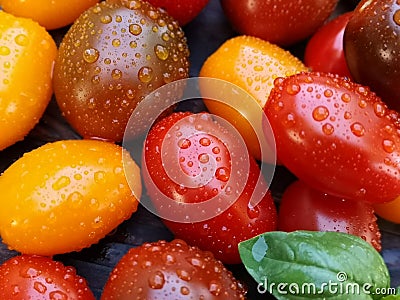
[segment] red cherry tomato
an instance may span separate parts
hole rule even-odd
[[[175,113],[162,120],[151,129],[146,139],[142,166],[146,166],[143,176],[150,197],[158,213],[165,216],[164,221],[168,228],[179,238],[185,239],[188,243],[213,252],[216,257],[226,263],[241,263],[237,246],[239,242],[264,232],[276,229],[276,210],[271,195],[267,192],[261,195],[257,205],[252,206],[250,202],[254,191],[267,191],[266,183],[260,175],[260,170],[253,158],[249,156],[244,144],[239,146],[235,140],[225,128],[211,119],[210,114]],[[204,217],[193,220],[188,220],[188,216]],[[176,142],[169,137],[179,137]],[[227,204],[220,207],[220,200]],[[171,164],[175,159],[178,164]],[[243,156],[247,156],[247,162]],[[181,174],[181,179],[177,180]]]
[[[311,38],[307,44],[304,55],[304,63],[314,71],[333,73],[351,78],[344,55],[343,44],[343,36],[345,28],[353,12],[347,12],[337,17],[326,24],[317,31]]]
[[[39,300],[58,299],[73,299],[94,300],[95,298],[88,286],[86,280],[82,277],[76,274],[75,268],[70,266],[64,266],[61,262],[55,261],[48,257],[23,255],[13,257],[0,266],[0,299],[26,300],[29,299]]]
[[[303,0],[300,5],[298,0],[273,1],[257,0],[250,1],[248,0],[221,0],[222,7],[227,17],[237,31],[242,34],[254,36],[282,46],[288,46],[305,39],[311,35],[324,23],[334,10],[338,0]]]
[[[345,78],[333,75],[309,72],[275,80],[275,86],[272,90],[265,111],[275,136],[277,151],[277,155],[285,166],[300,179],[317,189],[340,198],[361,200],[373,203],[391,201],[400,194],[400,136],[399,115],[391,110],[373,93],[366,87],[356,84]]]
[[[121,259],[112,272],[104,288],[101,300],[109,300],[116,299],[120,300],[137,299],[245,299],[246,292],[242,286],[224,266],[221,262],[215,259],[210,252],[202,251],[195,247],[189,246],[182,240],[174,240],[170,242],[161,241],[152,243],[146,243],[141,246],[132,249]]]
[[[380,240],[381,235],[378,227],[372,206],[364,202],[347,200],[335,197],[313,189],[301,181],[296,181],[287,188],[282,196],[279,208],[279,217],[278,219],[279,229],[285,231],[305,230],[322,231],[332,231],[343,232],[359,236],[371,244],[378,251],[382,250]]]
[[[182,27],[194,19],[203,9],[207,4],[210,0],[146,0],[153,5],[164,9],[174,18],[179,22]]]

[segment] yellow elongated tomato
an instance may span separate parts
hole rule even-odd
[[[374,206],[374,210],[377,215],[382,218],[388,221],[398,224],[400,224],[400,196],[395,199],[395,200],[385,203],[379,204],[375,204]]]
[[[77,19],[82,12],[99,2],[99,0],[67,0],[69,1],[61,0],[0,0],[0,5],[2,6],[3,10],[16,16],[29,18],[36,21],[47,29],[49,30],[63,27],[72,23]]]
[[[0,200],[0,234],[4,241],[10,248],[26,254],[53,255],[79,250],[97,242],[135,212],[141,195],[141,189],[140,170],[127,151],[115,144],[94,140],[66,140],[46,144],[26,154],[9,167],[0,177],[0,189],[2,193]]]
[[[243,89],[252,96],[259,105],[260,109],[248,111],[250,107],[245,103],[239,108],[235,107],[231,107],[221,102],[205,99],[205,104],[210,112],[224,118],[235,126],[242,135],[251,153],[258,159],[260,159],[260,148],[258,139],[255,131],[261,128],[253,128],[261,125],[247,121],[245,116],[253,115],[257,114],[261,118],[263,108],[267,100],[275,78],[290,75],[307,70],[306,66],[297,58],[289,52],[278,46],[258,38],[247,36],[238,36],[228,40],[223,44],[211,55],[207,58],[200,71],[200,76],[222,79],[232,83]]]
[[[15,17],[0,10],[0,126],[1,130],[0,139],[0,151],[5,148],[24,138],[40,119],[52,96],[52,71],[57,52],[57,48],[55,42],[45,29],[37,23],[28,19]]]

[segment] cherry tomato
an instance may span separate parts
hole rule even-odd
[[[77,274],[75,268],[70,266],[64,266],[61,262],[55,261],[48,257],[24,255],[19,255],[9,259],[5,263],[0,266],[0,299],[24,300],[29,299],[39,300],[58,299],[71,299],[94,300],[95,298],[88,285],[85,279]]]
[[[389,201],[400,195],[399,165],[400,153],[400,130],[398,114],[392,111],[373,93],[366,87],[352,82],[346,78],[328,74],[308,72],[277,79],[266,106],[265,111],[275,136],[278,156],[284,165],[297,177],[316,189],[341,198],[359,200],[374,203]]]
[[[150,0],[146,0],[153,5],[164,9],[183,26],[190,22],[200,13],[210,0]]]
[[[353,12],[347,12],[335,18],[323,26],[311,37],[306,46],[304,56],[304,63],[314,71],[333,73],[351,78],[344,55],[343,44],[343,36],[345,28]]]
[[[97,242],[124,220],[130,217],[137,207],[141,192],[140,170],[127,152],[123,151],[121,147],[107,142],[84,140],[70,140],[50,143],[36,149],[26,154],[9,167],[0,177],[0,187],[2,191],[0,217],[0,233],[4,243],[13,249],[26,254],[51,255],[80,250]],[[125,174],[129,174],[130,180],[128,184]]]
[[[398,197],[394,200],[386,203],[379,204],[375,204],[374,207],[376,214],[382,218],[391,222],[399,224],[400,222],[400,197]]]
[[[354,79],[358,82],[368,86],[382,98],[387,103],[390,108],[400,111],[400,102],[399,100],[400,88],[398,83],[400,79],[399,71],[400,65],[400,59],[398,54],[400,51],[400,45],[398,39],[400,32],[400,4],[392,0],[365,0],[360,2],[353,12],[353,16],[349,21],[344,34],[344,45],[345,55],[349,69]]]
[[[249,157],[244,145],[239,144],[224,127],[212,120],[209,114],[175,113],[161,120],[150,131],[146,139],[142,164],[144,181],[149,195],[156,210],[164,220],[165,224],[178,238],[182,238],[190,244],[212,252],[216,258],[226,263],[241,263],[237,246],[239,242],[267,231],[275,230],[277,216],[275,206],[270,193],[261,191],[267,191],[267,186],[254,159]],[[256,205],[252,205],[253,190],[258,197]]]
[[[137,104],[148,94],[162,85],[188,76],[188,50],[184,34],[178,23],[164,12],[156,9],[148,3],[137,0],[120,3],[102,2],[82,14],[72,26],[62,40],[55,66],[54,75],[54,89],[57,101],[63,114],[69,122],[83,137],[103,139],[113,141],[121,141],[128,121]]]
[[[343,232],[359,236],[371,244],[377,251],[381,250],[380,232],[376,220],[372,206],[364,202],[347,200],[329,195],[320,191],[313,189],[301,181],[294,181],[285,191],[282,196],[279,208],[279,219],[278,217],[279,230],[288,231],[302,230],[325,231],[334,231]]]
[[[328,18],[335,9],[338,0],[305,0],[300,3],[296,0],[287,0],[273,1],[255,0],[251,1],[245,0],[221,0],[222,7],[227,17],[235,29],[241,34],[255,36],[260,38],[282,46],[288,46],[303,40],[313,34]]]
[[[226,119],[236,127],[245,139],[247,145],[250,151],[257,159],[261,159],[260,146],[255,130],[253,126],[261,124],[262,109],[267,101],[269,93],[273,86],[273,79],[280,76],[288,76],[298,72],[307,70],[303,63],[289,52],[275,45],[257,38],[248,36],[240,36],[229,39],[225,42],[211,55],[207,59],[201,68],[199,76],[204,77],[216,78],[228,81],[242,88],[252,96],[256,100],[260,107],[256,107],[255,111],[251,106],[243,103],[241,110],[233,99],[227,100],[234,107],[231,107],[223,103],[205,99],[204,101],[207,107],[210,112]],[[248,118],[255,115],[259,117],[258,122],[249,123]],[[243,101],[247,98],[243,97]]]
[[[245,289],[224,266],[220,261],[216,260],[211,253],[189,245],[182,240],[176,239],[170,242],[162,241],[151,243],[146,243],[138,247],[130,249],[126,255],[121,259],[112,272],[104,288],[101,300],[107,300],[116,299],[120,300],[139,299],[245,299]]]
[[[56,45],[54,41],[44,28],[31,20],[23,18],[15,17],[0,10],[0,63],[1,67],[0,80],[0,126],[1,130],[0,139],[0,151],[5,148],[24,138],[36,124],[39,120],[44,112],[52,96],[52,70],[57,51]]]
[[[0,5],[4,11],[8,12],[16,16],[29,18],[37,22],[44,27],[49,30],[63,27],[72,23],[78,18],[81,13],[90,7],[96,4],[100,0],[71,0],[67,1],[61,0],[0,0]]]

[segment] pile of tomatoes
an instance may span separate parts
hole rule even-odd
[[[216,0],[167,1],[149,0],[64,1],[0,0],[0,64],[2,68],[0,88],[0,153],[3,173],[0,178],[0,235],[3,243],[0,252],[4,262],[0,269],[0,298],[26,299],[28,294],[41,299],[118,299],[132,295],[143,300],[147,295],[171,299],[182,297],[238,299],[255,296],[231,272],[243,279],[237,243],[265,232],[302,230],[339,231],[360,236],[381,252],[381,236],[376,215],[394,223],[400,223],[400,122],[397,77],[399,47],[395,38],[400,30],[400,5],[393,1],[306,0],[299,8],[293,1],[278,1],[274,5],[266,1]],[[181,96],[193,77],[214,78],[211,82],[199,79],[200,100],[182,101],[158,112],[158,104],[149,105],[148,110],[136,112],[149,95],[162,95],[164,103]],[[221,101],[213,97],[215,90],[222,92],[227,87],[241,96]],[[145,125],[149,119],[155,120],[151,127]],[[205,208],[199,204],[215,201]],[[173,86],[165,93],[161,87]]]

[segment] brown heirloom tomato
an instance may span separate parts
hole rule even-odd
[[[87,138],[98,138],[115,141],[121,141],[129,118],[136,105],[148,94],[162,85],[188,76],[188,50],[184,33],[177,23],[164,12],[155,8],[146,2],[138,1],[106,1],[96,5],[81,15],[68,32],[61,43],[54,73],[54,89],[57,101],[63,114],[78,133]]]

